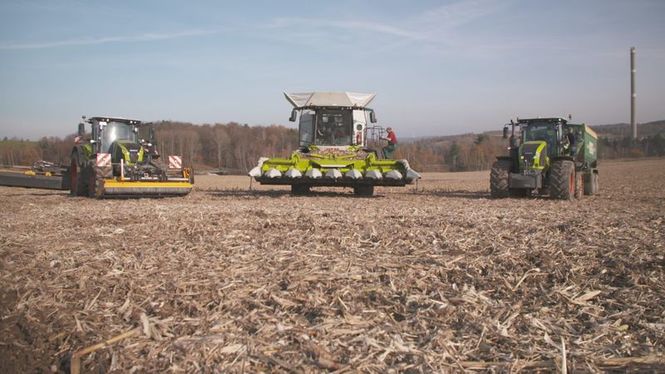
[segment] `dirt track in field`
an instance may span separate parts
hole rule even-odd
[[[427,174],[417,187],[378,188],[373,198],[355,198],[349,190],[322,189],[310,196],[291,197],[286,189],[253,185],[253,192],[246,177],[197,176],[196,191],[184,198],[93,201],[56,192],[0,187],[0,372],[68,371],[67,354],[131,331],[119,342],[81,357],[83,372],[175,372],[268,371],[305,372],[314,370],[369,371],[514,370],[540,368],[549,371],[563,365],[578,371],[617,367],[635,367],[639,357],[662,369],[665,331],[665,159],[602,163],[600,170],[601,195],[570,202],[535,199],[488,200],[488,172]]]

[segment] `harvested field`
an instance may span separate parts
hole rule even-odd
[[[535,199],[488,200],[488,173],[427,174],[417,188],[379,188],[374,198],[354,198],[350,191],[328,189],[310,196],[291,197],[285,188],[261,187],[248,192],[248,177],[197,176],[196,191],[184,198],[96,201],[56,192],[0,187],[0,257],[0,373],[66,371],[74,361],[68,354],[116,337],[108,346],[80,354],[81,372],[226,372],[397,371],[424,372],[453,370],[509,371],[527,369],[591,371],[616,368],[665,369],[665,159],[601,163],[601,195],[570,202]]]

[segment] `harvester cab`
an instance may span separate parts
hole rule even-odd
[[[307,193],[313,186],[327,186],[352,187],[356,195],[373,195],[375,186],[404,186],[420,178],[419,174],[409,167],[408,160],[380,160],[374,150],[367,148],[368,131],[376,121],[375,111],[367,106],[374,98],[374,94],[342,92],[310,92],[308,93],[284,93],[287,100],[293,107],[289,121],[294,122],[299,119],[299,149],[292,153],[291,158],[261,158],[258,165],[250,171],[249,175],[262,184],[277,185],[290,185],[293,194]]]
[[[148,140],[140,138],[142,127],[149,125],[137,120],[109,117],[92,117],[87,119],[83,116],[84,122],[80,123],[75,145],[71,155],[70,178],[70,191],[72,195],[97,197],[110,196],[153,196],[186,195],[192,190],[193,177],[191,168],[182,167],[182,157],[169,155],[168,166],[158,162],[159,155],[156,150],[154,132],[150,126]],[[85,122],[91,126],[91,133],[85,133]]]
[[[573,124],[562,118],[535,118],[513,121],[504,127],[503,135],[506,139],[510,130],[509,155],[499,157],[492,167],[490,183],[492,197],[525,196],[533,194],[547,194],[556,199],[568,199],[598,193],[598,177],[596,149],[597,145],[597,137],[594,131],[585,124]]]

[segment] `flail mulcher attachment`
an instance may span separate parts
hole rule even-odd
[[[69,184],[70,180],[68,168],[46,161],[41,160],[36,162],[30,167],[13,167],[0,169],[0,185],[5,186],[45,189],[60,190],[69,190]]]
[[[375,94],[314,92],[316,93],[285,94],[286,98],[294,107],[290,120],[294,122],[300,111],[299,131],[300,137],[300,148],[291,154],[290,158],[261,158],[257,166],[250,171],[249,175],[262,184],[275,185],[290,185],[294,194],[307,193],[311,187],[321,186],[344,187],[352,187],[356,195],[373,195],[375,186],[404,186],[420,178],[419,174],[410,167],[407,160],[378,159],[376,150],[366,148],[368,123],[376,123],[374,111],[365,106],[374,98]]]
[[[81,196],[100,197],[119,196],[128,197],[175,196],[188,194],[193,189],[193,176],[191,168],[183,167],[181,156],[169,156],[167,165],[161,164],[154,145],[154,135],[151,128],[149,142],[138,138],[140,121],[118,118],[94,117],[86,121],[92,125],[92,136],[90,141],[77,143],[72,152],[70,171],[71,181],[71,195]],[[83,123],[79,128],[79,138],[84,136]]]
[[[113,196],[123,197],[135,196],[139,197],[156,196],[176,196],[189,194],[193,187],[193,178],[190,168],[181,168],[181,158],[177,156],[169,156],[170,161],[168,169],[153,162],[146,164],[135,164],[128,167],[121,158],[119,165],[114,165],[111,161],[110,153],[97,154],[94,167],[89,169],[88,181],[88,196],[99,198]],[[118,176],[114,175],[114,169],[119,169]]]

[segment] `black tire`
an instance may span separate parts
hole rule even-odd
[[[85,169],[81,165],[78,153],[74,152],[71,156],[70,171],[70,176],[71,180],[70,185],[70,196],[88,196],[88,184],[86,179],[86,175]]]
[[[551,197],[555,199],[564,200],[571,200],[574,198],[576,189],[575,186],[575,166],[573,161],[565,160],[557,160],[552,163],[550,175],[550,184],[549,188]]]
[[[512,195],[511,191],[509,188],[509,175],[512,164],[510,160],[496,160],[492,166],[490,176],[490,192],[492,198],[505,198]]]
[[[89,166],[87,167],[88,181],[88,196],[92,198],[101,198],[103,195],[103,177],[101,172],[95,167]]]
[[[585,189],[585,185],[586,185],[583,175],[584,174],[580,172],[576,172],[575,181],[575,197],[576,199],[580,199],[583,197]]]
[[[360,186],[355,186],[353,187],[354,191],[355,196],[373,196],[374,192],[374,186],[372,185],[358,185]]]
[[[295,185],[291,185],[291,194],[294,195],[305,195],[309,193],[310,191],[311,186],[306,184],[293,184]]]

